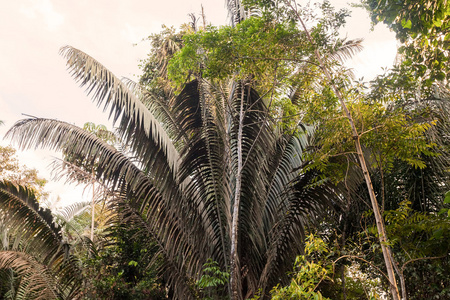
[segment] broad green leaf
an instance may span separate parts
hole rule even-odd
[[[448,191],[447,193],[446,191],[444,202],[444,204],[450,204],[450,191]]]
[[[412,24],[411,20],[407,20],[407,21],[404,19],[402,19],[401,24],[403,28],[411,29],[411,26]]]

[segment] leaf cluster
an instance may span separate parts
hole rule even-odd
[[[346,11],[335,12],[329,2],[326,1],[318,7],[321,12],[320,16],[314,13],[312,8],[302,8],[301,12],[308,16],[311,22],[310,33],[315,41],[315,46],[308,42],[305,33],[292,18],[278,18],[275,13],[249,17],[233,27],[229,26],[216,27],[210,26],[201,31],[183,36],[184,46],[172,59],[169,64],[169,77],[177,85],[186,81],[190,74],[196,74],[212,80],[221,80],[232,77],[238,79],[251,77],[258,84],[260,93],[265,94],[270,88],[288,84],[292,74],[297,73],[302,69],[309,68],[314,68],[317,64],[314,54],[316,48],[325,54],[333,53],[343,45],[344,41],[338,38],[338,29],[345,24]],[[249,3],[250,6],[264,7],[265,3]]]
[[[442,80],[449,79],[450,74],[448,64],[448,48],[450,44],[450,6],[447,1],[431,0],[407,0],[395,1],[365,0],[363,4],[369,12],[374,23],[382,22],[389,26],[396,34],[402,45],[399,50],[404,65],[409,67],[414,70],[419,77],[426,77],[425,84],[430,85],[435,80]]]
[[[219,264],[211,259],[207,259],[209,260],[203,265],[202,275],[199,280],[196,281],[195,286],[198,291],[204,296],[197,296],[203,299],[219,299],[216,293],[218,289],[222,289],[226,286],[229,281],[230,274],[227,272],[221,270]]]
[[[7,147],[0,146],[0,180],[7,180],[12,182],[16,184],[26,186],[34,191],[37,198],[41,200],[45,199],[48,195],[48,192],[44,191],[47,180],[39,176],[37,169],[31,169],[24,165],[21,166],[19,161],[16,155],[16,149],[10,146],[5,146]]]
[[[85,277],[89,279],[85,292],[87,298],[104,299],[166,299],[166,293],[163,279],[157,276],[157,270],[161,263],[160,258],[157,253],[157,245],[143,232],[139,232],[134,228],[128,228],[124,225],[118,225],[109,230],[108,235],[114,239],[107,244],[100,248],[97,254],[83,257],[83,262],[84,266],[83,271]]]
[[[444,246],[450,237],[450,224],[449,219],[441,215],[430,213],[415,211],[411,208],[411,202],[406,200],[401,202],[399,208],[395,210],[386,211],[384,215],[387,225],[386,229],[391,241],[392,245],[402,250],[397,253],[403,252],[405,256],[410,259],[421,257],[446,255],[449,249],[448,245]]]
[[[309,299],[319,300],[326,299],[320,292],[316,290],[321,281],[330,279],[329,275],[332,274],[332,270],[331,265],[326,262],[323,258],[329,251],[328,247],[322,239],[309,235],[306,240],[305,247],[305,254],[297,256],[294,269],[291,275],[292,277],[290,284],[288,286],[282,287],[278,285],[272,289],[271,294],[273,300],[292,299],[304,300]]]
[[[354,119],[356,128],[359,133],[358,137],[353,136],[347,119],[343,116],[336,99],[330,91],[327,96],[325,87],[319,97],[315,96],[302,103],[305,110],[305,121],[312,122],[316,128],[313,146],[307,156],[312,163],[308,167],[318,169],[331,179],[336,182],[344,179],[349,169],[349,164],[354,164],[353,157],[355,153],[353,138],[358,138],[366,149],[370,163],[376,168],[381,168],[388,173],[392,170],[394,161],[399,160],[406,162],[416,168],[425,168],[422,156],[436,156],[434,148],[436,144],[426,139],[426,132],[435,125],[434,121],[417,122],[409,111],[406,111],[400,107],[393,105],[394,101],[387,99],[383,101],[373,101],[355,93],[347,93],[348,107]]]

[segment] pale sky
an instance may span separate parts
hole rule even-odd
[[[200,14],[203,5],[207,20],[214,25],[227,25],[227,12],[224,0],[168,0],[164,1],[134,0],[79,0],[75,1],[59,0],[0,0],[0,119],[6,123],[0,127],[0,140],[16,120],[24,118],[22,114],[58,119],[81,126],[87,121],[110,126],[107,116],[98,109],[78,86],[66,71],[64,59],[58,54],[59,48],[65,45],[70,45],[88,53],[120,77],[136,78],[134,74],[140,74],[138,66],[140,59],[144,59],[150,50],[149,42],[142,42],[143,38],[160,31],[162,24],[178,27],[189,20],[188,13]],[[356,77],[364,76],[367,81],[382,72],[380,67],[390,67],[394,61],[396,44],[393,34],[381,26],[377,26],[373,32],[370,31],[370,22],[366,13],[360,9],[351,8],[353,13],[343,34],[351,38],[364,38],[364,51],[359,54],[347,65],[355,69]],[[30,168],[36,168],[43,177],[50,179],[49,164],[58,153],[41,150],[28,150],[20,153],[20,160]],[[59,194],[65,203],[71,203],[83,197],[80,193],[81,188],[77,190],[59,183],[50,182],[46,188],[54,198]],[[337,7],[346,6],[347,0],[330,0]],[[0,145],[7,145],[9,141],[1,140]],[[297,0],[298,4],[307,1]]]

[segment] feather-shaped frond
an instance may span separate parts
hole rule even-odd
[[[126,85],[140,100],[152,113],[173,140],[179,140],[174,137],[179,137],[183,135],[180,126],[177,122],[171,107],[173,106],[173,100],[175,97],[172,92],[164,95],[160,94],[156,95],[153,91],[146,89],[137,83],[129,79],[121,79]],[[183,136],[181,140],[183,141],[182,146],[186,145],[187,141],[186,142],[187,137]],[[176,148],[179,143],[175,142]],[[176,150],[180,151],[179,146]]]
[[[226,4],[228,9],[228,17],[230,18],[232,27],[236,26],[238,24],[245,19],[245,11],[243,6],[240,0],[226,0]]]
[[[204,239],[205,233],[202,222],[197,221],[202,219],[199,204],[185,201],[175,181],[168,181],[171,185],[170,187],[161,183],[162,177],[157,178],[154,166],[148,176],[122,154],[95,136],[73,125],[60,121],[41,119],[28,119],[17,123],[7,134],[22,148],[37,147],[48,147],[58,150],[64,150],[68,155],[84,158],[83,164],[96,166],[96,177],[100,179],[112,190],[123,190],[127,193],[127,206],[141,216],[146,223],[146,227],[152,230],[154,236],[162,240],[174,260],[183,266],[189,261],[189,274],[197,274],[204,262],[199,260],[200,255],[194,256],[199,245],[207,244]],[[185,253],[184,258],[180,261],[178,250]],[[154,185],[155,181],[161,187],[161,191]]]
[[[344,64],[345,60],[346,60],[350,59],[359,52],[363,50],[363,46],[362,45],[363,39],[345,40],[338,39],[336,43],[336,46],[333,52],[330,53],[327,58],[331,61],[337,61]]]
[[[223,116],[223,109],[212,97],[213,93],[207,91],[208,86],[197,79],[185,85],[186,87],[176,100],[175,109],[180,112],[176,117],[190,139],[189,144],[182,153],[182,163],[180,167],[180,180],[187,178],[192,178],[186,190],[189,199],[201,204],[201,215],[205,215],[204,223],[210,232],[209,249],[210,257],[222,265],[226,265],[227,259],[228,238],[229,210],[230,186],[225,155],[224,130],[220,120]]]
[[[148,147],[147,151],[157,152],[162,151],[167,158],[167,162],[172,171],[177,170],[179,155],[170,138],[152,113],[127,87],[124,83],[97,61],[85,53],[70,46],[62,47],[60,52],[67,60],[67,65],[71,74],[78,83],[82,86],[86,86],[88,94],[92,94],[93,99],[99,106],[104,104],[104,109],[110,108],[110,115],[114,123],[120,119],[120,123],[119,130],[127,140],[132,140],[131,137],[139,134],[141,138],[145,137],[153,141],[154,147]],[[133,149],[137,152],[140,151],[139,144],[135,144]]]
[[[15,242],[9,245],[8,248],[15,253],[26,253],[27,261],[32,264],[36,261],[42,270],[36,272],[36,274],[41,273],[47,285],[52,280],[52,291],[56,291],[58,299],[69,299],[76,298],[80,288],[80,281],[78,277],[79,272],[73,259],[68,253],[68,245],[63,243],[60,230],[53,221],[50,211],[40,209],[33,194],[24,187],[16,186],[8,182],[4,181],[0,183],[0,214],[2,221],[8,228],[8,234],[14,236]],[[11,253],[7,251],[5,252],[0,252],[0,256],[2,260],[3,267],[17,267],[20,271],[20,266],[15,263],[25,256],[17,256],[3,253]],[[29,266],[23,265],[28,270]]]
[[[125,156],[96,136],[74,125],[60,121],[48,119],[25,119],[16,123],[8,132],[6,136],[11,138],[22,149],[43,147],[47,147],[54,150],[64,151],[68,157],[77,157],[82,158],[81,164],[90,167],[96,165],[96,176],[109,184],[111,189],[117,187],[122,177],[124,177],[127,183],[138,194],[152,185],[147,176]]]
[[[239,83],[236,88],[232,99],[232,105],[234,112],[233,120],[230,131],[230,146],[233,172],[236,173],[238,129],[239,130],[237,121],[240,103],[243,99],[245,113],[242,131],[242,155],[243,159],[242,180],[242,187],[241,196],[243,200],[241,207],[242,211],[242,230],[244,234],[252,232],[251,224],[259,224],[258,220],[253,218],[262,218],[259,214],[262,203],[263,195],[268,183],[263,175],[267,169],[270,156],[273,153],[276,139],[268,115],[268,110],[263,100],[253,88],[247,84]],[[259,234],[255,236],[263,236]]]
[[[269,234],[270,238],[267,253],[267,260],[260,279],[260,285],[263,289],[270,288],[279,282],[287,279],[286,275],[284,271],[294,264],[295,256],[302,252],[303,246],[305,227],[320,216],[333,209],[333,201],[338,200],[341,194],[333,184],[311,185],[312,181],[317,175],[311,172],[307,173],[300,173],[290,184],[282,196],[285,200],[279,204],[277,215],[277,221]]]
[[[26,253],[17,251],[0,251],[0,269],[12,269],[22,278],[20,286],[21,286],[21,290],[17,292],[24,299],[33,299],[40,300],[61,299],[56,289],[57,285],[56,279],[49,274],[46,267],[35,260],[31,256]]]
[[[84,201],[82,202],[77,202],[65,207],[59,208],[54,212],[55,216],[60,219],[64,222],[69,222],[75,218],[77,216],[83,213],[89,209],[91,205],[91,201]]]
[[[15,185],[7,181],[0,181],[0,211],[3,211],[4,221],[9,227],[16,228],[16,225],[21,227],[28,222],[30,226],[38,226],[34,229],[40,228],[45,225],[42,238],[44,240],[50,240],[52,241],[61,239],[61,235],[59,227],[53,222],[53,217],[49,209],[41,209],[32,191],[24,187]],[[17,223],[13,224],[4,220],[10,218],[11,223],[14,219]],[[32,239],[34,231],[32,230],[30,235],[28,238]],[[9,212],[7,208],[11,208]],[[26,222],[21,217],[28,221]],[[17,212],[13,208],[17,209]],[[21,211],[20,215],[18,212]]]
[[[290,185],[297,175],[296,171],[303,163],[302,158],[304,149],[306,148],[308,144],[305,132],[300,132],[294,136],[281,136],[278,141],[276,150],[271,157],[271,160],[267,172],[267,176],[270,180],[270,184],[268,185],[263,214],[264,218],[264,223],[265,235],[270,234],[271,227],[270,224],[276,224],[279,212],[279,208],[289,200],[287,197]]]

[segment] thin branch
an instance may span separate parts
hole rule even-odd
[[[379,125],[377,126],[376,126],[370,129],[360,133],[359,135],[360,137],[365,134],[370,132],[376,129],[383,127],[383,125]]]
[[[350,151],[348,152],[343,152],[338,154],[330,155],[328,156],[331,157],[337,157],[342,155],[353,154],[357,154],[357,152]],[[349,171],[345,172],[348,173],[348,172]]]
[[[243,56],[241,57],[235,57],[238,59],[244,59],[263,60],[282,61],[305,62],[303,63],[305,63],[314,65],[320,68],[322,67],[318,64],[314,62],[308,60],[291,58],[282,58],[264,57],[259,57],[247,56]]]
[[[448,255],[442,255],[444,256],[432,257],[424,257],[420,258],[412,259],[406,262],[402,265],[401,270],[403,272],[407,264],[418,261],[422,260],[433,259],[439,259],[444,258]]]

